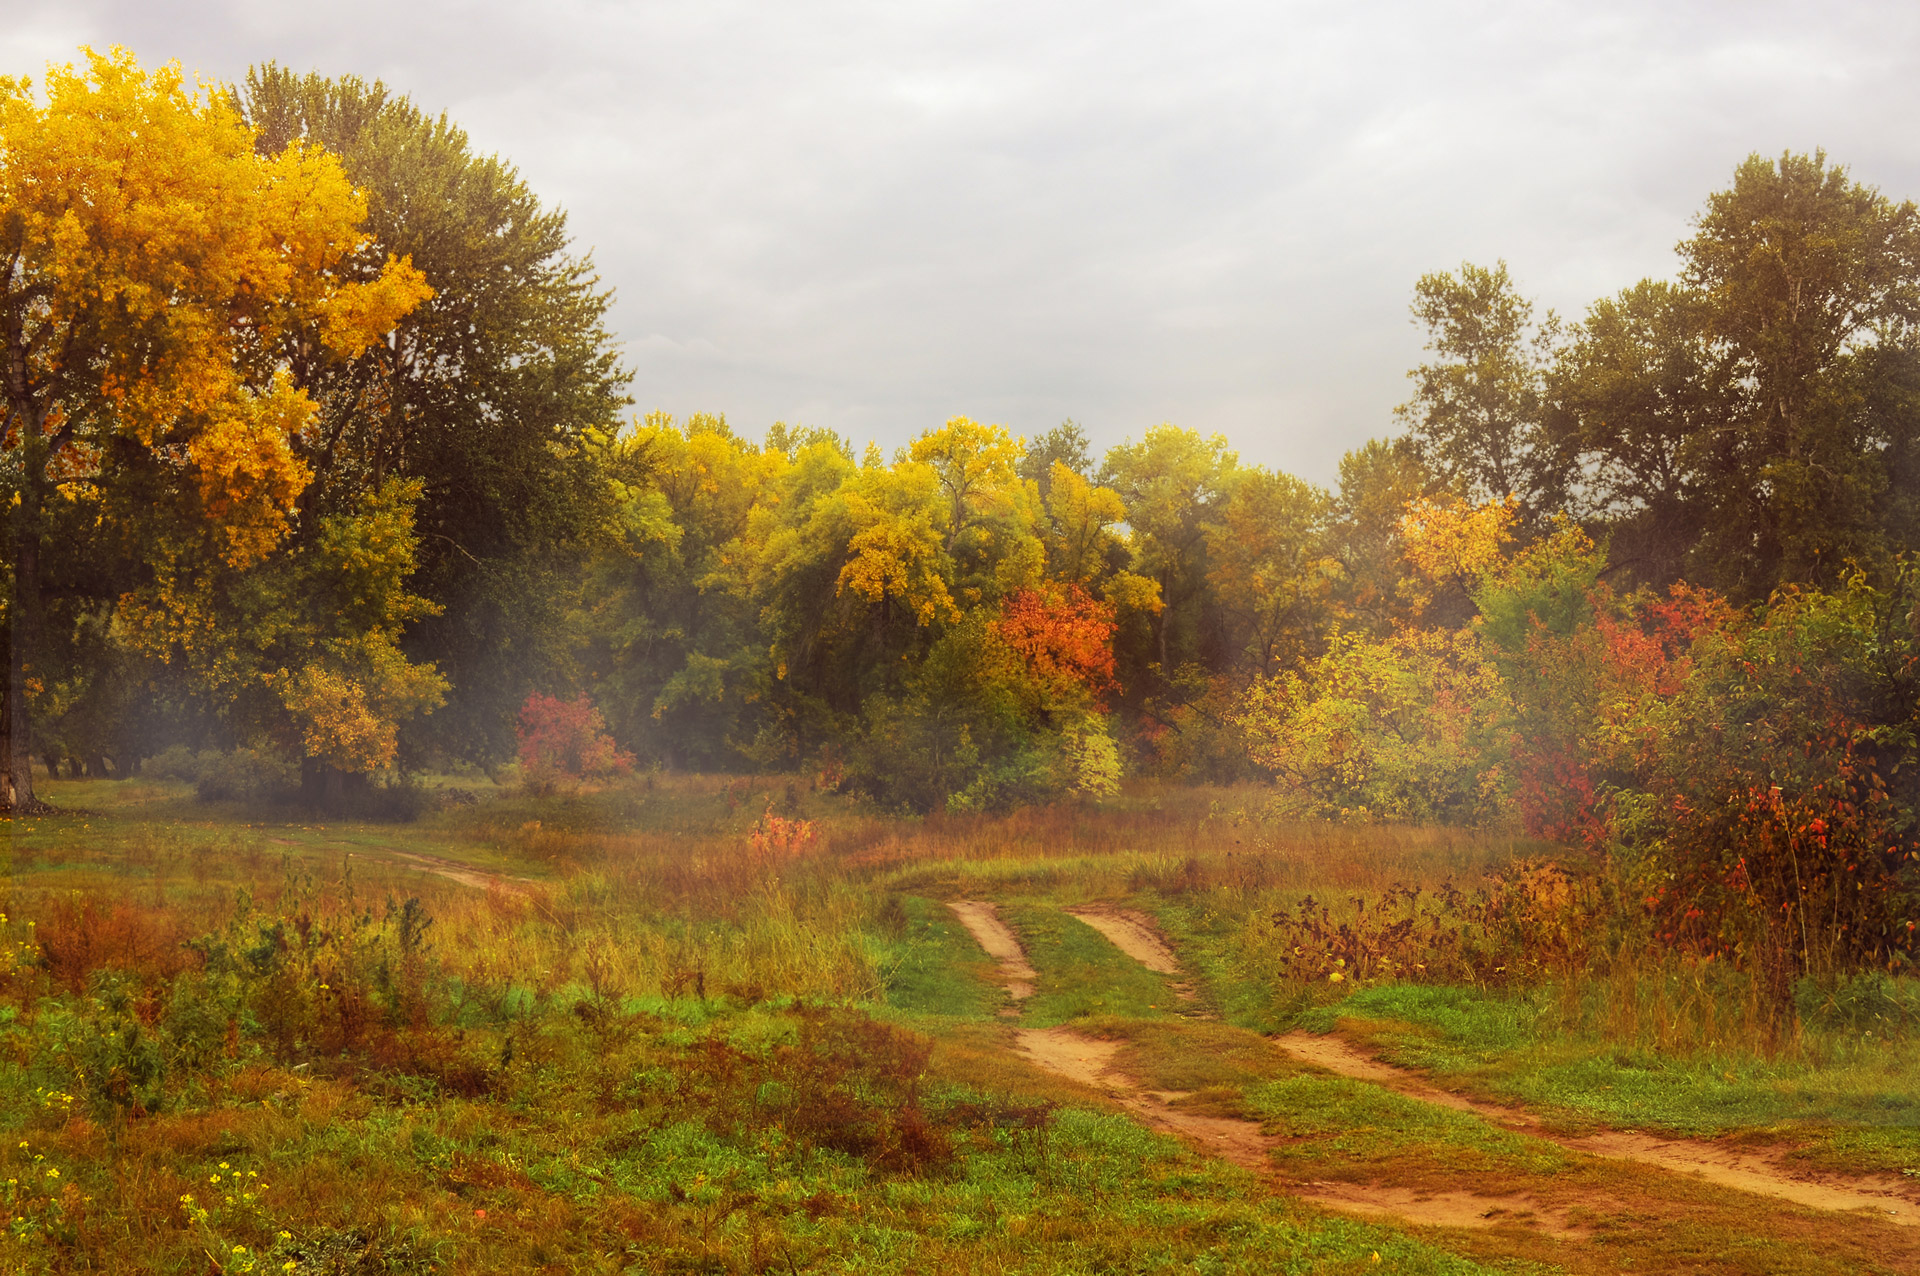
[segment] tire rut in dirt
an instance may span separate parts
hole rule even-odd
[[[1253,1171],[1272,1180],[1279,1191],[1324,1207],[1429,1226],[1480,1229],[1515,1226],[1560,1237],[1584,1236],[1585,1232],[1569,1223],[1564,1213],[1520,1194],[1482,1195],[1464,1191],[1431,1192],[1389,1185],[1286,1180],[1276,1172],[1269,1155],[1279,1141],[1266,1135],[1257,1122],[1184,1110],[1178,1105],[1186,1093],[1146,1090],[1112,1066],[1121,1043],[1088,1038],[1059,1027],[1021,1030],[1016,1034],[1016,1051],[1039,1067],[1101,1092],[1150,1128],[1179,1138],[1201,1151]]]
[[[947,906],[985,952],[997,963],[1002,979],[1011,999],[1017,1003],[1032,996],[1037,976],[1016,936],[999,916],[995,904],[984,901],[961,900],[947,902]],[[1017,1007],[1001,1011],[1003,1017],[1018,1017]]]
[[[1546,1131],[1538,1117],[1522,1109],[1471,1098],[1437,1088],[1416,1074],[1369,1057],[1339,1038],[1295,1032],[1274,1039],[1277,1046],[1292,1057],[1343,1076],[1381,1085],[1407,1097],[1469,1113],[1587,1155],[1651,1165],[1675,1173],[1693,1174],[1719,1185],[1829,1211],[1867,1210],[1896,1225],[1920,1227],[1920,1193],[1892,1179],[1863,1178],[1845,1181],[1787,1170],[1773,1157],[1702,1141],[1664,1138],[1635,1131],[1607,1131],[1577,1137]]]
[[[1103,905],[1090,905],[1069,908],[1064,911],[1097,931],[1124,954],[1152,972],[1169,977],[1168,987],[1179,999],[1191,1002],[1199,998],[1190,982],[1179,978],[1182,969],[1175,954],[1160,932],[1153,918],[1136,910],[1116,908]]]

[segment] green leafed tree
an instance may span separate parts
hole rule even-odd
[[[302,506],[309,520],[349,508],[390,477],[418,480],[419,591],[441,609],[409,631],[408,651],[438,664],[456,689],[448,710],[433,719],[431,742],[447,753],[492,762],[512,753],[514,716],[530,685],[564,679],[571,657],[564,621],[586,549],[607,518],[609,496],[596,446],[615,433],[627,382],[605,322],[611,299],[588,258],[573,251],[564,213],[544,206],[509,164],[473,151],[464,132],[374,82],[298,74],[268,63],[251,71],[237,99],[264,152],[301,139],[335,152],[368,201],[367,228],[379,249],[412,259],[435,293],[385,340],[350,356],[304,347],[291,352],[294,377],[318,405],[317,422],[300,437],[300,455],[316,476]]]
[[[1138,442],[1128,441],[1113,447],[1104,458],[1100,481],[1118,494],[1127,512],[1135,558],[1133,571],[1158,583],[1162,608],[1154,619],[1154,654],[1161,679],[1171,679],[1179,666],[1200,660],[1207,598],[1207,528],[1224,501],[1239,460],[1221,435],[1206,437],[1193,430],[1165,424],[1148,429]]]
[[[1518,292],[1503,260],[1490,269],[1465,262],[1457,271],[1428,274],[1417,282],[1412,310],[1415,321],[1425,329],[1433,359],[1410,372],[1415,394],[1397,410],[1428,467],[1447,485],[1478,501],[1516,496],[1524,514],[1533,519],[1555,513],[1564,498],[1567,462],[1545,427],[1547,375],[1560,328],[1551,311],[1536,323],[1532,303]]]
[[[1897,479],[1909,481],[1920,418],[1913,410],[1914,326],[1920,319],[1920,207],[1888,199],[1817,154],[1751,157],[1736,170],[1732,188],[1711,195],[1693,237],[1681,245],[1684,278],[1703,298],[1707,334],[1722,360],[1733,401],[1700,452],[1705,504],[1700,561],[1712,582],[1739,597],[1758,598],[1783,581],[1836,581],[1851,561],[1880,561],[1911,532],[1911,493],[1895,489]]]
[[[1685,576],[1709,515],[1704,480],[1733,444],[1726,426],[1735,400],[1726,359],[1712,338],[1708,300],[1695,289],[1660,281],[1644,281],[1594,304],[1573,331],[1552,375],[1555,409],[1550,423],[1563,451],[1578,458],[1580,513],[1611,532],[1615,563],[1631,578],[1662,585]]]
[[[594,699],[610,716],[615,733],[642,756],[685,768],[722,769],[735,765],[764,725],[755,711],[767,698],[766,649],[748,582],[746,535],[754,510],[772,499],[789,462],[784,449],[758,447],[737,437],[722,417],[694,414],[683,425],[656,411],[615,445],[641,480],[620,484],[614,534],[588,570],[580,632],[588,636],[587,670],[593,680]]]

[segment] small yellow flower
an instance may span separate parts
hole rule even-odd
[[[60,1171],[56,1168],[49,1168],[46,1173],[46,1177],[56,1179],[60,1177]]]

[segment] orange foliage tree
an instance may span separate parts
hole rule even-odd
[[[1101,710],[1114,687],[1115,661],[1113,647],[1115,605],[1094,598],[1078,584],[1054,582],[1040,588],[1018,590],[1003,601],[992,632],[1021,663],[1042,712]]]

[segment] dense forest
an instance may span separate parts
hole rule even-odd
[[[1572,319],[1537,311],[1501,263],[1420,278],[1411,309],[1428,342],[1395,431],[1347,454],[1332,490],[1240,459],[1228,439],[1165,423],[1098,454],[1071,420],[1029,438],[957,415],[892,453],[821,426],[777,423],[756,436],[714,414],[629,416],[637,388],[607,325],[612,292],[513,168],[383,85],[258,68],[234,91],[203,92],[118,52],[4,91],[0,172],[8,498],[6,769],[15,810],[37,810],[33,773],[124,777],[152,758],[218,796],[404,808],[409,775],[430,767],[501,768],[542,740],[578,736],[566,768],[797,772],[891,810],[986,810],[1116,789],[1123,776],[1270,781],[1283,807],[1344,818],[1513,826],[1645,864],[1646,901],[1675,942],[1757,944],[1781,982],[1821,964],[1899,966],[1912,956],[1920,862],[1920,210],[1861,185],[1821,154],[1747,158],[1700,209],[1669,280],[1641,280]]]

